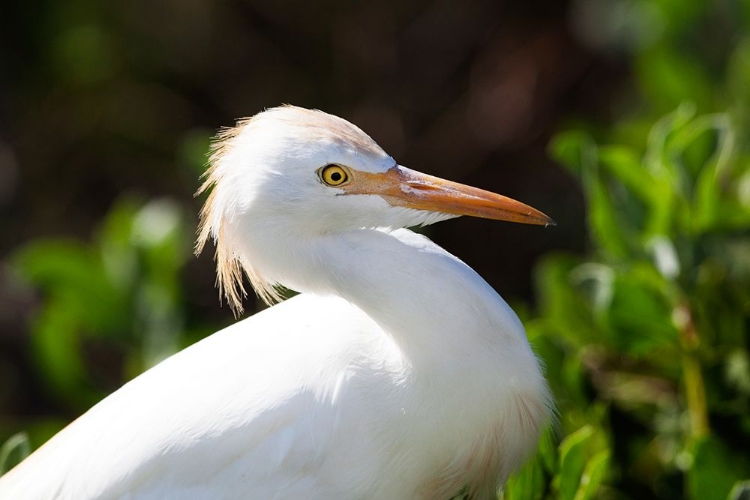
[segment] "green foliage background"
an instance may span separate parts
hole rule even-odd
[[[534,299],[530,305],[515,300],[536,351],[543,360],[558,404],[558,419],[543,438],[537,456],[509,482],[501,496],[506,499],[685,498],[700,500],[749,498],[750,494],[750,167],[750,1],[623,0],[572,3],[579,13],[574,29],[599,51],[628,61],[630,78],[606,123],[570,112],[549,143],[548,153],[579,184],[585,201],[587,248],[585,252],[549,251],[535,265]],[[17,280],[43,293],[30,319],[29,357],[33,360],[34,376],[72,412],[85,410],[118,385],[221,325],[193,318],[184,294],[183,276],[191,254],[194,215],[172,197],[149,199],[132,195],[119,198],[90,239],[36,239],[16,247],[7,260]],[[64,426],[65,418],[53,414],[45,418],[0,420],[0,473]],[[98,32],[82,30],[57,47],[69,64],[81,66],[76,78],[95,79],[108,71],[106,53],[90,50]],[[207,133],[199,130],[183,142],[181,154],[193,175],[200,169],[207,146]],[[123,369],[114,379],[106,367],[114,361]]]
[[[581,182],[586,200],[590,249],[585,255],[553,254],[545,256],[536,268],[538,312],[526,322],[530,337],[547,365],[550,382],[559,401],[561,441],[555,450],[545,441],[540,456],[506,487],[505,498],[621,498],[626,491],[651,497],[705,499],[746,498],[750,493],[750,364],[748,333],[750,314],[750,78],[750,40],[747,36],[748,5],[728,4],[710,6],[737,9],[737,30],[723,54],[707,53],[702,38],[717,35],[702,31],[714,13],[705,5],[662,2],[629,4],[633,9],[654,9],[638,25],[649,25],[648,17],[656,15],[662,24],[658,38],[634,54],[640,110],[628,114],[608,128],[572,127],[551,140],[549,152]]]

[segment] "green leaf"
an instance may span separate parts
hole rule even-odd
[[[88,383],[86,367],[81,348],[82,343],[80,314],[75,307],[70,307],[70,302],[63,299],[48,302],[32,323],[32,346],[36,364],[40,373],[45,377],[47,386],[54,391],[55,397],[62,401],[67,401],[76,410],[86,409],[99,400],[104,394],[93,391]]]
[[[687,487],[689,499],[698,500],[725,500],[737,481],[747,476],[750,469],[747,458],[731,454],[725,445],[717,439],[712,437],[706,437],[695,442],[692,451],[692,464],[687,473]]]
[[[536,288],[539,294],[539,306],[544,315],[548,320],[547,324],[563,339],[577,346],[583,345],[598,337],[597,331],[594,326],[593,316],[584,297],[574,288],[571,273],[578,263],[577,259],[572,257],[559,255],[547,256],[537,267],[535,276]]]
[[[643,281],[637,270],[632,268],[626,272],[618,273],[614,283],[614,288],[611,305],[607,312],[608,322],[612,336],[611,341],[620,352],[628,352],[634,355],[642,355],[659,352],[657,350],[673,346],[676,350],[678,341],[677,332],[672,320],[672,306],[666,298],[662,289],[652,287],[650,283]]]
[[[23,247],[12,256],[11,261],[15,268],[33,284],[43,289],[51,298],[64,296],[68,308],[75,310],[69,313],[79,318],[91,333],[116,329],[122,322],[123,305],[121,295],[116,292],[104,271],[99,254],[79,243],[62,240],[37,240]]]
[[[730,387],[734,387],[739,393],[750,396],[750,356],[747,350],[741,348],[737,348],[731,352],[726,356],[725,367],[725,377]]]
[[[728,195],[727,181],[731,173],[731,165],[733,161],[736,138],[729,117],[723,114],[700,116],[677,134],[672,147],[676,154],[686,154],[691,146],[703,136],[710,133],[715,138],[716,146],[710,149],[709,156],[702,159],[697,172],[697,177],[691,195],[692,200],[689,215],[686,222],[692,233],[699,234],[721,223],[720,212],[723,200]]]
[[[616,274],[615,270],[610,266],[592,262],[579,265],[570,272],[570,279],[573,284],[587,296],[589,304],[600,326],[604,326],[601,321],[605,316],[611,306],[614,289],[614,282]]]
[[[152,267],[151,272],[165,273],[172,274],[183,265],[189,253],[190,245],[185,228],[184,216],[179,206],[172,201],[165,199],[150,201],[140,209],[133,219],[131,242],[138,248],[144,250],[149,263]]]
[[[603,179],[599,177],[598,172],[592,168],[589,183],[589,187],[585,190],[588,194],[588,224],[590,233],[595,243],[609,258],[620,259],[626,256],[630,250],[624,230],[628,225],[619,215],[622,211],[616,207],[613,194]]]
[[[576,497],[587,460],[587,444],[594,434],[593,428],[589,426],[585,426],[564,439],[559,448],[560,458],[560,468],[559,473],[556,477],[558,491],[560,500],[576,500]]]
[[[591,148],[594,147],[594,143],[588,134],[582,131],[572,130],[557,133],[551,141],[548,149],[551,157],[566,167],[577,177],[581,177],[582,165],[586,161],[585,157],[591,154]]]
[[[28,435],[24,432],[19,432],[10,437],[0,448],[0,476],[6,473],[30,454],[31,450]]]
[[[588,462],[581,478],[581,482],[574,500],[589,500],[593,498],[598,491],[606,475],[607,469],[609,464],[610,454],[609,450],[603,450],[593,456]]]
[[[12,258],[13,264],[34,284],[47,287],[56,287],[70,284],[87,294],[101,292],[101,285],[100,276],[91,276],[90,269],[96,261],[96,257],[91,250],[80,243],[62,240],[45,240],[41,239],[33,242],[16,251]]]
[[[688,100],[694,101],[704,110],[710,109],[713,102],[712,82],[704,68],[689,54],[680,53],[676,48],[664,44],[642,54],[636,61],[637,67],[636,75],[642,91],[659,111],[663,112],[673,109],[681,103]]]
[[[613,145],[599,147],[599,158],[603,168],[610,173],[628,189],[636,195],[642,202],[650,204],[652,203],[657,194],[652,176],[643,166],[641,156],[631,147]]]
[[[727,498],[727,500],[750,500],[750,480],[744,480],[738,482],[734,485]]]
[[[587,203],[587,217],[589,230],[595,243],[607,253],[617,258],[623,257],[628,251],[625,222],[618,215],[619,211],[614,201],[615,197],[605,179],[599,172],[599,153],[596,145],[586,133],[578,131],[569,131],[559,134],[552,140],[550,147],[550,154],[567,167],[573,173],[581,178]],[[610,157],[615,156],[610,149]]]
[[[738,122],[738,128],[741,130],[747,130],[750,125],[750,87],[747,82],[750,82],[750,39],[746,36],[736,43],[735,49],[729,60],[727,75],[728,90],[731,94],[733,103],[732,111]],[[750,16],[750,1],[745,1],[746,11]]]
[[[95,239],[98,243],[105,272],[116,289],[127,294],[135,285],[139,277],[139,267],[137,251],[132,242],[132,231],[133,221],[142,203],[138,199],[128,198],[122,198],[110,210],[98,231]]]
[[[556,444],[557,440],[554,429],[552,425],[548,425],[545,429],[539,441],[538,456],[539,460],[545,471],[551,475],[557,471],[558,463],[557,448]]]
[[[534,459],[525,465],[518,473],[514,475],[507,481],[503,490],[503,500],[542,500],[544,497],[546,486],[545,478],[542,467],[538,459]]]

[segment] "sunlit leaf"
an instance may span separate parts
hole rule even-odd
[[[140,202],[126,197],[111,208],[97,234],[98,245],[102,256],[102,260],[105,271],[116,289],[125,293],[133,287],[139,276],[137,252],[133,245],[131,240],[133,220],[140,206]]]
[[[590,426],[585,426],[569,436],[560,444],[560,468],[559,475],[555,477],[560,500],[576,500],[576,497],[587,460],[587,452],[586,447],[588,442],[593,435],[593,430]]]
[[[588,462],[582,475],[580,484],[574,500],[589,500],[595,497],[605,477],[611,453],[607,450],[603,450],[592,457]]]

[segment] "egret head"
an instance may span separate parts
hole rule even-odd
[[[268,302],[278,297],[273,286],[261,277],[248,256],[240,249],[247,246],[247,238],[254,239],[260,247],[265,234],[282,234],[293,244],[301,239],[364,228],[391,228],[423,225],[462,215],[467,215],[537,224],[551,224],[551,219],[531,207],[502,196],[419,173],[400,166],[366,134],[348,121],[320,111],[287,106],[270,109],[221,132],[215,140],[205,181],[199,192],[212,189],[202,211],[197,249],[198,253],[211,236],[217,243],[218,283],[230,304],[237,309],[241,308],[240,295],[244,294],[240,270],[245,270],[258,294]]]

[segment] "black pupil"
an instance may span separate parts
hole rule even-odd
[[[342,176],[340,172],[333,172],[331,175],[331,179],[332,181],[337,182],[341,180]]]

